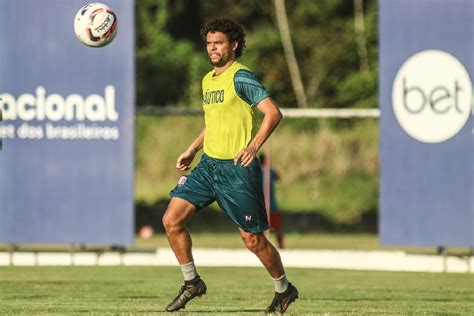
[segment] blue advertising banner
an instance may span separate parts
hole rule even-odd
[[[380,207],[380,239],[382,244],[422,246],[474,246],[473,154],[472,101],[472,80],[474,73],[474,2],[469,0],[392,0],[379,2],[380,18],[380,96],[381,118],[380,122],[381,178]]]
[[[73,25],[76,12],[88,2],[80,0],[0,0],[0,92],[3,120],[0,124],[0,136],[3,140],[3,147],[0,153],[0,243],[66,243],[127,245],[133,241],[133,218],[134,210],[133,187],[134,97],[134,0],[107,0],[107,5],[113,9],[118,19],[118,32],[113,42],[102,48],[87,47],[76,38]]]

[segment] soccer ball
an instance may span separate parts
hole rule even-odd
[[[80,41],[86,45],[92,47],[102,47],[112,42],[117,33],[118,25],[117,18],[113,10],[103,3],[91,3],[82,7],[75,16],[74,25],[75,34]]]

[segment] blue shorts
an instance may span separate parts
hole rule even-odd
[[[189,176],[184,176],[178,181],[178,185],[170,192],[170,197],[178,197],[187,201],[196,206],[198,210],[216,201],[221,208],[229,215],[232,220],[246,232],[255,233],[261,233],[269,228],[264,202],[262,183],[262,176],[259,162],[256,158],[248,167],[243,167],[239,164],[235,166],[233,160],[221,160],[212,158],[204,154],[199,163],[193,170]]]

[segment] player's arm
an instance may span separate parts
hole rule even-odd
[[[182,153],[180,155],[177,160],[176,164],[176,168],[183,171],[188,170],[191,168],[191,164],[197,152],[203,147],[205,131],[206,127],[204,127],[196,138],[186,150]]]
[[[244,167],[248,166],[255,158],[258,151],[274,130],[280,122],[282,115],[278,107],[275,102],[271,97],[267,97],[258,103],[257,107],[264,115],[261,125],[258,131],[255,136],[247,147],[240,151],[238,155],[234,159],[235,166],[238,162],[240,160],[241,165]]]

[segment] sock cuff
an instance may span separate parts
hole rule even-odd
[[[277,278],[272,278],[273,281],[279,281],[283,280],[286,276],[286,274],[283,274],[283,275]]]
[[[182,267],[188,267],[194,265],[194,261],[191,261],[188,263],[180,265]]]
[[[183,265],[179,265],[181,270],[185,281],[189,281],[194,279],[198,276],[195,264],[194,265],[194,261],[192,261],[188,263]]]

